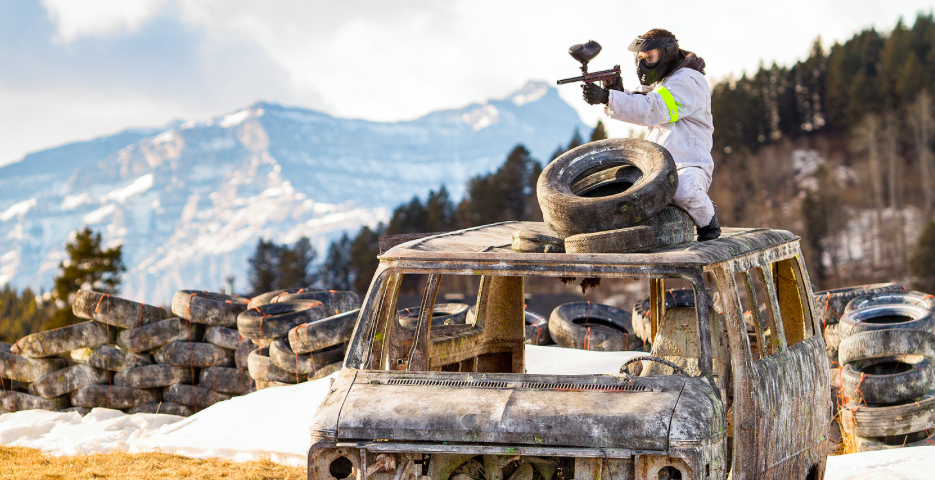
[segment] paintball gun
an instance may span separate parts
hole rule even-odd
[[[600,53],[601,49],[600,44],[590,39],[586,44],[575,44],[569,48],[569,53],[573,58],[581,63],[582,76],[575,77],[558,80],[556,84],[560,85],[577,82],[582,82],[589,83],[606,80],[610,81],[615,77],[620,77],[620,65],[615,65],[612,69],[588,73],[588,63]]]

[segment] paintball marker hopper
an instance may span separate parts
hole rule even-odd
[[[596,57],[600,52],[602,48],[600,44],[594,40],[590,40],[586,43],[572,45],[569,49],[569,54],[576,60],[581,63],[582,76],[563,79],[557,81],[558,85],[577,82],[581,82],[590,83],[607,79],[620,75],[620,66],[616,65],[613,69],[590,73],[588,73],[588,63]]]

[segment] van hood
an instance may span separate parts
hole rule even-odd
[[[358,371],[349,386],[337,419],[336,437],[339,441],[374,440],[417,442],[483,443],[549,446],[626,448],[637,450],[667,450],[671,421],[686,379],[677,375],[635,378],[622,375],[570,376],[422,372],[386,372]]]

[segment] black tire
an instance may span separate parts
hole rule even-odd
[[[289,330],[299,325],[312,322],[327,317],[326,310],[321,302],[312,300],[299,301],[283,303],[275,303],[250,309],[243,312],[237,317],[237,326],[241,336],[245,338],[256,339],[268,339],[284,337],[288,335]]]
[[[140,389],[110,385],[85,385],[70,394],[71,405],[89,408],[101,407],[122,410],[129,410],[145,403],[161,401],[161,392],[157,389]]]
[[[322,302],[328,316],[338,315],[350,311],[359,309],[361,305],[357,294],[350,291],[327,290],[323,291],[316,291],[290,292],[274,297],[272,303],[287,303],[301,301],[317,301]]]
[[[652,228],[655,240],[655,244],[653,248],[660,248],[685,244],[693,241],[696,231],[693,219],[685,210],[673,205],[669,205],[664,208],[644,221],[639,224],[643,226],[648,226]]]
[[[592,233],[577,234],[565,238],[566,253],[630,253],[651,251],[655,246],[656,242],[653,229],[647,226],[638,226]]]
[[[49,373],[30,385],[29,393],[49,399],[65,396],[83,386],[93,384],[108,384],[111,378],[107,371],[84,365],[74,365]]]
[[[351,337],[359,315],[359,309],[347,312],[300,325],[290,330],[288,334],[288,338],[291,349],[294,353],[304,354],[314,351],[321,350],[347,342]]]
[[[128,329],[120,332],[117,336],[117,345],[121,348],[136,353],[140,353],[156,349],[176,341],[192,341],[201,338],[203,326],[180,318],[171,318]]]
[[[861,332],[891,329],[907,329],[931,331],[935,330],[935,316],[932,311],[920,306],[903,304],[905,305],[883,305],[873,306],[849,312],[841,317],[837,330],[839,338],[843,341],[850,336]]]
[[[845,404],[841,410],[842,423],[845,430],[852,435],[864,437],[883,437],[908,434],[928,430],[935,427],[935,390],[931,390],[913,401],[898,405],[882,406],[863,406],[852,400]]]
[[[869,331],[851,335],[842,341],[839,347],[839,361],[843,364],[876,358],[904,355],[923,355],[930,358],[935,358],[935,334],[922,330],[900,329],[888,329],[886,330]]]
[[[241,370],[246,370],[248,367],[248,358],[251,352],[259,348],[261,348],[249,339],[242,339],[239,343],[238,348],[234,351],[235,367]]]
[[[881,405],[891,405],[905,402],[922,395],[932,387],[931,368],[931,360],[921,355],[909,355],[898,357],[887,357],[856,361],[845,365],[841,375],[842,387],[845,397],[860,404]]]
[[[140,326],[167,318],[171,316],[166,311],[159,307],[138,303],[108,294],[84,290],[80,290],[76,293],[72,308],[73,313],[78,317],[122,328],[130,328]]]
[[[678,186],[678,176],[674,160],[665,148],[653,142],[635,139],[607,139],[588,143],[564,153],[549,164],[540,175],[537,184],[537,195],[545,223],[554,235],[563,238],[578,234],[620,229],[637,225],[665,207],[673,198]],[[642,174],[630,187],[629,177],[620,183],[615,182],[620,178],[621,166],[635,166]],[[614,185],[628,186],[624,191],[613,190]],[[588,179],[601,178],[596,184]],[[601,176],[608,172],[606,180]],[[611,193],[602,197],[604,192]]]
[[[630,341],[636,338],[632,330],[630,313],[608,305],[586,302],[572,302],[558,306],[551,314],[548,323],[550,336],[554,342],[562,347],[601,351],[619,351],[626,350]]]
[[[260,348],[250,353],[248,360],[248,370],[251,378],[257,381],[257,389],[260,389],[260,382],[278,382],[288,384],[295,384],[300,382],[296,378],[296,374],[288,372],[277,366],[269,356],[269,349],[265,348]]]
[[[32,358],[39,358],[60,355],[79,348],[92,347],[107,343],[110,335],[107,326],[96,322],[89,321],[31,334],[21,338],[11,347],[11,353]]]
[[[335,372],[340,371],[343,367],[343,360],[342,362],[338,362],[327,365],[321,368],[309,375],[308,374],[307,380],[310,381],[320,379],[326,377],[331,374]]]
[[[130,352],[108,345],[101,345],[91,348],[85,348],[74,350],[69,353],[69,358],[77,364],[87,365],[96,368],[115,372],[127,368],[145,365],[149,365],[153,363],[152,357],[148,354],[138,354]]]
[[[8,382],[10,380],[21,382],[31,383],[52,372],[64,368],[69,364],[63,359],[59,358],[37,359],[15,355],[7,351],[0,351],[0,378],[4,379]]]
[[[914,432],[907,435],[900,435],[888,437],[864,437],[854,436],[856,451],[859,452],[878,451],[899,448],[922,446],[930,446],[935,445],[935,430],[929,429],[919,432]]]
[[[249,371],[234,368],[218,367],[211,367],[202,369],[198,384],[201,386],[217,392],[236,395],[242,395],[250,392],[255,391],[255,382],[249,375]]]
[[[446,325],[455,325],[466,324],[467,314],[470,307],[468,305],[459,303],[436,303],[433,308],[431,321],[433,326]],[[421,310],[421,307],[414,307],[397,311],[397,318],[401,327],[408,329],[416,328]]]
[[[513,232],[512,243],[512,250],[516,252],[525,253],[565,253],[564,241],[560,238],[549,235],[541,234],[526,230],[518,230]]]
[[[306,354],[299,354],[292,351],[289,342],[285,339],[276,339],[268,349],[270,359],[280,368],[288,372],[302,376],[314,375],[319,369],[330,364],[343,361],[346,348],[345,344],[334,346],[327,349]]]
[[[153,414],[164,414],[180,416],[190,416],[197,412],[197,409],[192,407],[171,402],[163,401],[143,404],[134,408],[129,411],[130,414],[142,413]]]
[[[247,300],[241,297],[203,291],[181,290],[174,295],[172,301],[172,312],[179,317],[197,323],[216,326],[236,326],[237,315],[247,309]]]
[[[154,357],[157,363],[192,368],[203,368],[213,366],[230,366],[234,365],[233,351],[222,348],[210,343],[198,342],[173,342],[162,347],[154,353]]]
[[[232,328],[217,326],[211,326],[205,329],[204,339],[205,341],[226,349],[232,350],[236,350],[242,340],[239,332],[236,328]]]
[[[859,296],[881,292],[903,291],[902,285],[891,283],[879,283],[855,286],[829,290],[814,293],[813,298],[818,311],[824,325],[838,323],[840,319],[844,314],[846,305],[853,299]]]
[[[162,396],[165,401],[202,409],[222,401],[228,400],[233,397],[227,394],[213,391],[207,388],[199,386],[183,384],[176,384],[165,388],[163,391]]]
[[[870,307],[888,305],[912,305],[921,307],[930,310],[935,310],[935,296],[923,292],[915,291],[896,290],[894,291],[883,291],[860,295],[854,298],[847,303],[844,309],[844,314]]]
[[[117,372],[114,378],[114,384],[118,386],[134,388],[142,388],[146,389],[155,388],[163,388],[174,384],[183,383],[191,384],[195,383],[195,373],[193,369],[189,367],[174,366],[165,364],[156,364],[144,366],[133,367]]]
[[[267,305],[271,303],[277,303],[277,297],[284,295],[293,293],[312,292],[323,292],[324,290],[309,288],[292,288],[288,289],[283,289],[262,293],[250,299],[248,303],[248,310],[260,306]]]
[[[82,417],[86,415],[91,412],[91,409],[90,409],[86,407],[69,407],[61,410],[61,412],[73,412],[77,413]]]
[[[5,411],[12,412],[30,410],[39,410],[60,411],[71,406],[68,396],[59,397],[48,399],[35,395],[23,392],[15,391],[0,391],[0,404]]]
[[[547,345],[552,343],[551,337],[548,330],[548,319],[536,313],[527,310],[524,312],[525,332],[525,343],[533,345]]]
[[[632,327],[636,336],[645,342],[652,342],[651,336],[650,299],[647,297],[634,305],[632,312]],[[695,305],[694,289],[686,288],[688,289],[670,289],[665,291],[665,308],[694,307]],[[707,304],[711,305],[710,296]]]

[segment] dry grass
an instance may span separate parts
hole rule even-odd
[[[259,461],[240,463],[223,460],[203,460],[158,453],[134,454],[116,453],[58,457],[45,455],[39,450],[15,447],[0,447],[0,479],[31,479],[54,480],[101,479],[137,479],[144,480],[167,479],[305,479],[307,474],[304,467],[287,467],[267,461]]]

